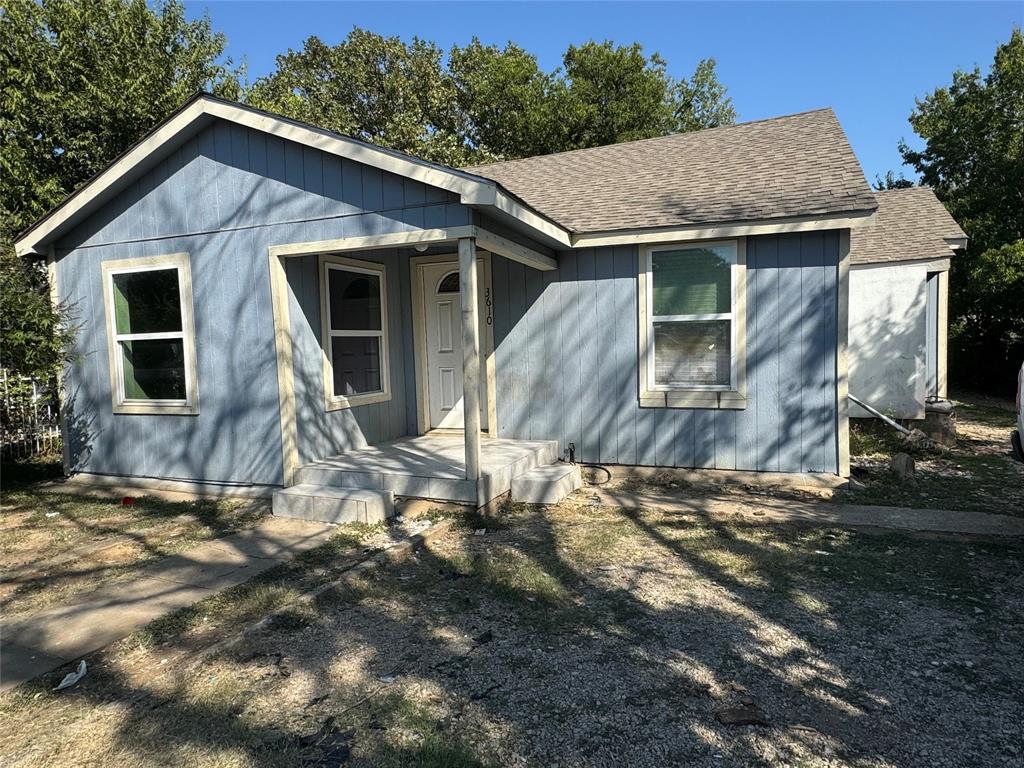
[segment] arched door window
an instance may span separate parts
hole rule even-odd
[[[439,281],[436,290],[437,294],[456,294],[460,292],[460,284],[458,271],[452,271],[443,276]]]

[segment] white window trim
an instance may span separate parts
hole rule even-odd
[[[387,295],[386,266],[382,263],[350,259],[332,255],[320,255],[319,260],[323,364],[324,382],[324,406],[326,411],[338,410],[391,400]],[[381,300],[381,331],[335,331],[330,328],[330,305],[328,273],[331,268],[377,276],[380,282]],[[333,348],[331,342],[332,337],[380,337],[381,373],[381,391],[348,396],[334,395]]]
[[[199,413],[199,406],[191,276],[189,256],[187,252],[102,262],[103,292],[107,331],[109,368],[113,414],[195,415]],[[121,334],[117,333],[114,309],[114,275],[168,269],[177,270],[182,328],[181,332],[170,332],[135,334]],[[161,339],[182,338],[184,347],[186,395],[185,400],[149,400],[129,399],[124,396],[123,358],[120,346],[123,341],[138,339]]]
[[[641,407],[704,408],[719,409],[742,409],[746,407],[746,237],[738,239],[706,241],[686,241],[654,244],[640,248],[638,270],[639,349],[639,399]],[[703,321],[729,319],[731,323],[731,348],[730,381],[729,385],[655,385],[654,364],[654,352],[652,258],[654,252],[688,247],[734,245],[736,257],[730,271],[731,281],[732,311],[728,313],[658,316],[658,321]]]

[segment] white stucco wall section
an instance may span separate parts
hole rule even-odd
[[[850,271],[849,322],[849,393],[885,413],[898,418],[925,418],[926,378],[925,366],[926,342],[927,265],[922,264],[896,264],[853,266]],[[850,416],[855,418],[871,416],[852,403]]]

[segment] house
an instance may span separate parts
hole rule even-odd
[[[850,256],[849,343],[849,392],[859,400],[888,415],[903,419],[925,419],[926,407],[947,398],[947,314],[950,264],[954,251],[966,248],[967,236],[930,189],[921,186],[876,192],[878,207],[874,226],[859,229],[852,239]],[[856,418],[872,416],[853,402],[850,415]]]
[[[519,496],[566,490],[579,480],[561,458],[604,464],[710,468],[837,477],[848,476],[847,331],[851,238],[872,222],[878,204],[833,112],[827,109],[709,130],[466,169],[446,167],[201,93],[19,238],[16,250],[48,259],[57,299],[73,305],[80,327],[63,402],[68,470],[85,476],[184,481],[200,486],[264,492],[287,485],[281,504],[308,516],[371,515],[403,496],[485,503],[519,483]]]

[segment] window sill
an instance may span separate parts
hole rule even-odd
[[[336,397],[328,398],[325,402],[325,411],[331,411],[347,409],[359,406],[383,402],[390,401],[392,396],[390,392],[380,392],[361,395],[355,395],[351,397]]]
[[[699,409],[718,409],[741,410],[746,408],[747,402],[746,396],[737,390],[668,390],[666,391],[651,391],[641,392],[639,400],[641,408],[676,408]]]
[[[113,414],[132,415],[187,415],[191,416],[199,414],[199,404],[157,404],[135,403],[114,403],[112,410]]]

